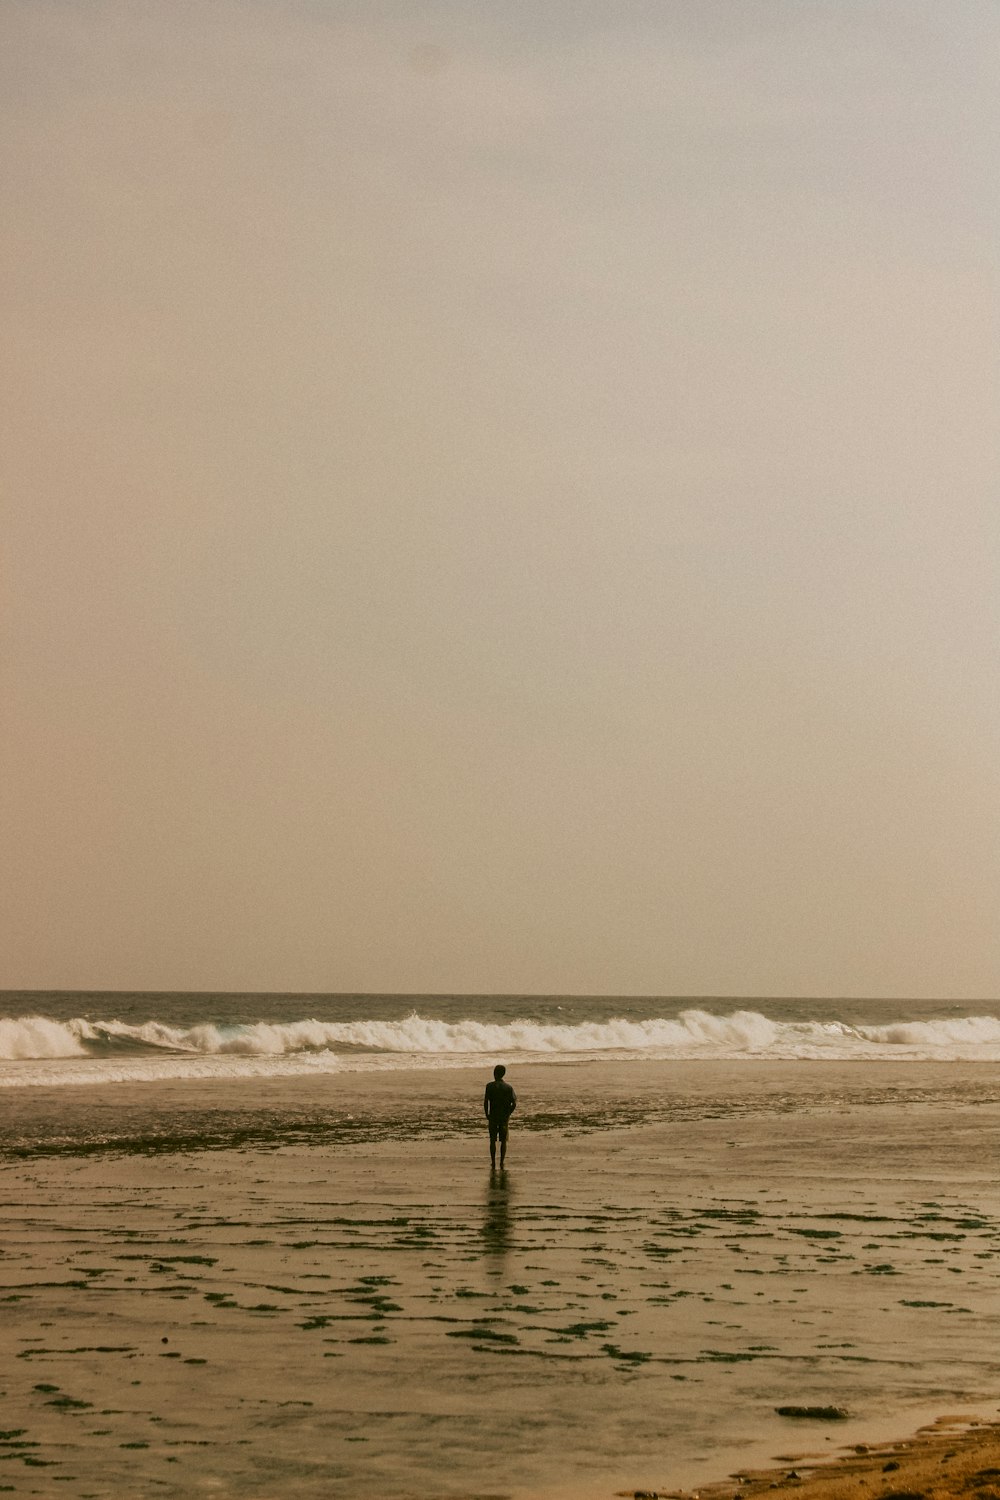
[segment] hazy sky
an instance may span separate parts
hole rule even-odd
[[[2,959],[0,985],[33,987],[994,996],[1000,991],[1000,378],[997,311],[1000,10],[995,0],[504,0],[240,0],[2,0],[0,60],[3,186]]]

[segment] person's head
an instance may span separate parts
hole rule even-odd
[[[499,1064],[494,1067],[493,1073],[495,1080],[499,1081],[504,1076],[506,1069],[504,1065]]]

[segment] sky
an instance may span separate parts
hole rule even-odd
[[[991,0],[509,0],[385,0],[4,0],[0,20],[3,384],[0,705],[0,986],[14,988],[991,997],[1000,995],[1000,373],[997,313],[1000,8]]]

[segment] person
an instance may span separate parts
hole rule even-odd
[[[500,1168],[504,1167],[507,1150],[509,1119],[518,1104],[513,1086],[504,1081],[505,1065],[498,1064],[494,1069],[494,1080],[486,1086],[483,1105],[489,1128],[491,1165],[495,1169],[497,1141],[500,1141]]]

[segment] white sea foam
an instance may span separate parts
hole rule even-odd
[[[283,1023],[169,1025],[154,1019],[139,1024],[78,1018],[63,1023],[39,1015],[0,1020],[0,1084],[42,1081],[38,1068],[26,1068],[27,1061],[54,1064],[43,1071],[47,1082],[110,1081],[123,1078],[274,1075],[337,1068],[358,1070],[475,1065],[498,1056],[545,1060],[603,1058],[625,1061],[648,1059],[799,1059],[1000,1062],[1000,1018],[985,1015],[858,1025],[832,1020],[780,1021],[750,1009],[719,1016],[693,1007],[673,1017],[552,1023],[523,1019],[498,1024],[467,1019],[447,1021],[414,1013],[404,1018],[331,1022],[309,1019]]]
[[[72,1022],[67,1024],[35,1015],[16,1018],[0,1018],[0,1059],[12,1060],[82,1056],[86,1053],[77,1027],[87,1023]]]
[[[857,1034],[866,1040],[886,1046],[924,1049],[930,1055],[936,1055],[940,1050],[953,1047],[995,1049],[1000,1039],[1000,1021],[990,1016],[968,1016],[924,1021],[899,1022],[884,1026],[860,1026],[856,1028]]]

